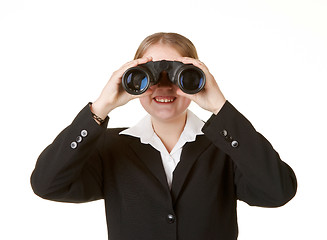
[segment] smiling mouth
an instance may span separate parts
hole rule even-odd
[[[175,101],[176,97],[158,97],[160,96],[156,97],[155,96],[154,100],[159,103],[171,103]]]

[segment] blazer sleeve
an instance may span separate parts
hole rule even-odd
[[[240,113],[239,113],[230,102],[227,101],[217,115],[212,115],[205,125],[202,130],[207,137],[222,151],[229,155],[234,164],[234,179],[237,198],[253,206],[272,207],[277,207],[285,204],[294,197],[297,187],[296,177],[291,167],[281,160],[278,153],[274,149],[267,139],[257,132],[248,120]]]
[[[108,121],[108,116],[105,123],[99,125],[93,120],[89,105],[86,105],[70,125],[61,132],[56,138],[40,155],[38,159],[34,170],[31,176],[31,185],[34,192],[40,197],[51,200],[65,202],[83,202],[97,200],[103,198],[102,187],[102,167],[101,158],[97,150],[98,139],[102,136],[106,129]]]

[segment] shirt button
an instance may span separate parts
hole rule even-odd
[[[86,137],[88,134],[87,130],[82,130],[81,132],[81,136],[84,137]]]
[[[167,217],[167,221],[170,225],[171,224],[175,222],[175,216],[171,214],[168,214]]]
[[[80,136],[79,135],[76,139],[77,144],[78,143],[82,142],[83,138]]]
[[[72,149],[76,149],[77,147],[77,143],[76,142],[72,142],[70,145],[70,146]]]
[[[231,146],[235,148],[238,147],[239,144],[237,140],[236,142],[235,140],[231,142]]]

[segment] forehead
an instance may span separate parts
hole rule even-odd
[[[171,46],[167,44],[163,44],[159,43],[160,44],[155,44],[151,46],[144,52],[143,56],[146,57],[152,57],[153,59],[153,61],[166,60],[173,60],[179,57],[183,57],[182,56],[176,49]]]

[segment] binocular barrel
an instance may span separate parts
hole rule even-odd
[[[193,94],[197,93],[202,90],[204,86],[206,81],[204,72],[199,68],[191,64],[183,64],[182,62],[174,61],[169,61],[163,60],[161,61],[152,61],[127,69],[123,75],[122,80],[122,84],[125,90],[129,93],[134,95],[138,95],[144,93],[149,87],[149,86],[157,84],[160,80],[160,73],[164,71],[167,72],[170,81],[175,84],[179,86],[182,91],[188,94]]]

